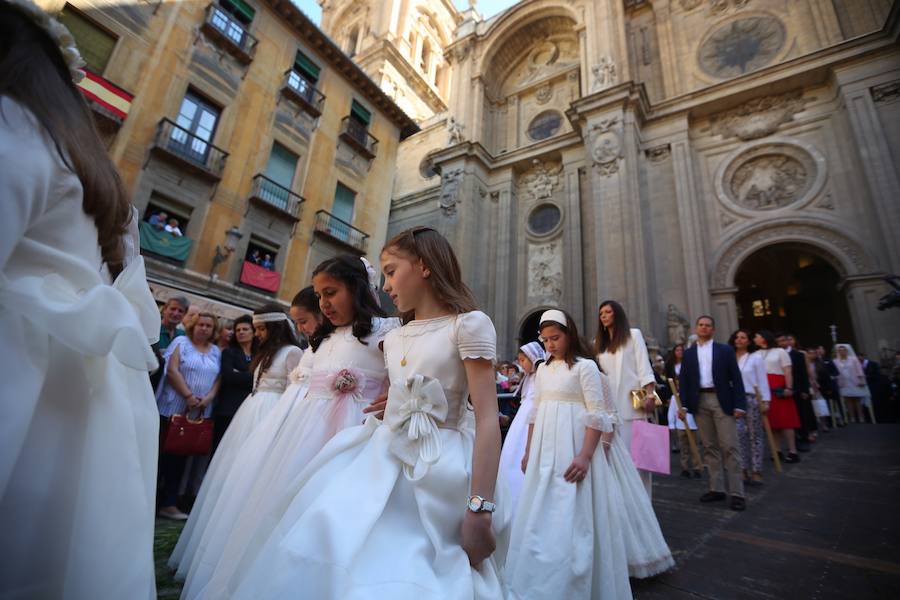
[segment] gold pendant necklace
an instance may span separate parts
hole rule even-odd
[[[401,350],[403,351],[403,355],[400,362],[401,367],[404,367],[408,364],[406,359],[409,353],[409,349],[407,351],[405,341],[406,337],[401,332],[400,338],[401,336]]]

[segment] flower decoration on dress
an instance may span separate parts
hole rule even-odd
[[[335,393],[335,399],[342,401],[348,400],[359,401],[362,399],[362,383],[364,375],[357,370],[344,368],[329,376],[328,387]]]
[[[85,77],[85,73],[81,69],[86,66],[86,62],[82,58],[76,46],[74,38],[66,27],[45,12],[31,0],[7,0],[26,14],[33,22],[46,31],[57,45],[68,68],[73,82],[78,83]]]
[[[389,449],[403,464],[404,474],[409,481],[417,481],[426,475],[431,465],[439,460],[442,450],[442,441],[437,423],[446,419],[448,411],[448,403],[442,387],[439,381],[416,374],[405,381],[396,383],[390,386],[388,404],[389,408],[385,415],[385,422],[394,433]]]

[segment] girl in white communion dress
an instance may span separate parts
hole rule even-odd
[[[642,482],[619,432],[621,425],[605,374],[601,373],[570,316],[559,310],[548,310],[541,316],[540,331],[550,357],[536,372],[535,393],[526,456],[523,461],[526,477],[513,522],[504,574],[509,598],[542,600],[550,598],[616,600],[631,598],[629,576],[644,577],[666,570],[674,564]]]
[[[477,310],[471,293],[462,281],[458,264],[448,242],[436,231],[421,227],[401,234],[388,243],[381,256],[385,287],[400,310],[405,326],[389,333],[384,342],[385,359],[391,383],[383,422],[371,416],[364,425],[339,432],[309,465],[284,500],[280,521],[253,560],[238,573],[233,598],[296,598],[348,600],[387,598],[417,600],[501,598],[503,593],[491,555],[496,544],[492,527],[493,497],[498,465],[500,437],[492,362],[495,358],[496,334],[489,318]],[[469,397],[474,414],[466,408]]]

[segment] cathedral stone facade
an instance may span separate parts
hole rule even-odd
[[[569,309],[590,337],[597,323],[597,308],[602,299],[618,299],[654,344],[663,348],[684,339],[695,316],[707,313],[716,317],[720,339],[737,327],[793,329],[805,345],[849,340],[873,357],[900,346],[900,311],[877,311],[878,299],[889,290],[883,276],[900,272],[900,46],[900,4],[886,0],[526,0],[485,21],[473,7],[459,12],[449,0],[323,0],[322,27],[422,128],[400,145],[388,235],[414,225],[434,226],[452,241],[480,303],[494,320],[503,353],[510,356],[518,343],[534,338],[538,313],[550,306]]]

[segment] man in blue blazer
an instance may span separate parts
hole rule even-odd
[[[728,486],[731,497],[730,508],[741,512],[746,507],[740,463],[736,424],[735,419],[745,418],[746,397],[741,373],[733,350],[730,346],[713,341],[715,325],[712,317],[704,315],[697,319],[695,329],[698,342],[684,352],[680,377],[680,393],[684,408],[695,416],[703,446],[703,460],[709,474],[709,490],[700,499],[701,503],[726,500],[722,470],[723,465],[728,475]]]

